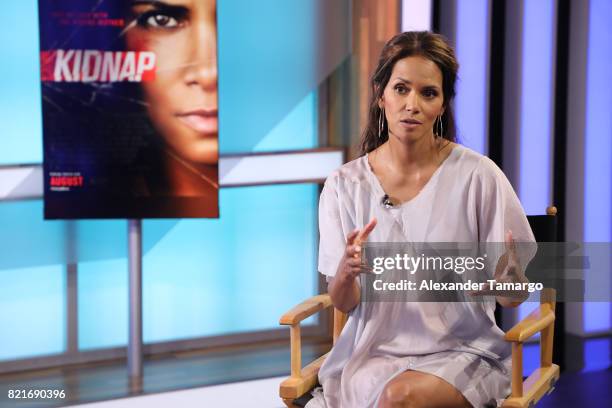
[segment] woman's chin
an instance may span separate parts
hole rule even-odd
[[[216,138],[208,138],[195,141],[191,141],[191,143],[179,146],[171,146],[172,150],[182,159],[197,165],[218,165],[218,139]]]
[[[421,132],[411,131],[403,131],[399,132],[395,132],[391,135],[398,141],[403,144],[410,145],[420,142],[424,140],[429,140],[429,139],[433,140],[433,135]]]
[[[218,165],[218,151],[211,152],[213,151],[205,153],[197,154],[191,154],[185,158],[189,161],[198,165]]]

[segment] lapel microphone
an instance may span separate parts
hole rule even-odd
[[[394,206],[393,202],[391,201],[389,196],[387,195],[389,194],[385,194],[382,199],[381,202],[382,205],[387,209],[393,208]]]

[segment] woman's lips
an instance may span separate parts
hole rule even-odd
[[[413,129],[421,125],[422,123],[419,121],[412,119],[408,119],[404,120],[401,120],[400,122],[403,127],[409,129]]]
[[[189,111],[180,113],[176,115],[183,123],[198,133],[205,134],[210,134],[217,133],[218,129],[218,117],[217,110],[199,109]]]

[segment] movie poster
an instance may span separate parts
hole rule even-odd
[[[44,152],[44,189],[45,219],[218,217],[218,116],[216,0],[39,0]]]

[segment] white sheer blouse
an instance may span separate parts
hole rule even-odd
[[[420,370],[442,377],[459,389],[474,406],[489,406],[509,393],[509,346],[503,339],[503,332],[495,325],[494,314],[495,305],[493,301],[485,303],[387,303],[381,302],[361,303],[350,314],[343,331],[318,375],[324,391],[317,390],[307,407],[374,407],[385,384],[396,375],[408,369]],[[329,278],[334,276],[345,247],[347,234],[357,228],[361,228],[374,216],[379,222],[368,239],[373,242],[504,242],[505,232],[511,230],[516,241],[535,241],[520,202],[504,174],[490,159],[460,145],[456,145],[419,194],[409,201],[390,209],[381,204],[385,193],[369,165],[367,155],[345,164],[327,178],[320,198],[319,215],[320,241],[318,270]]]

